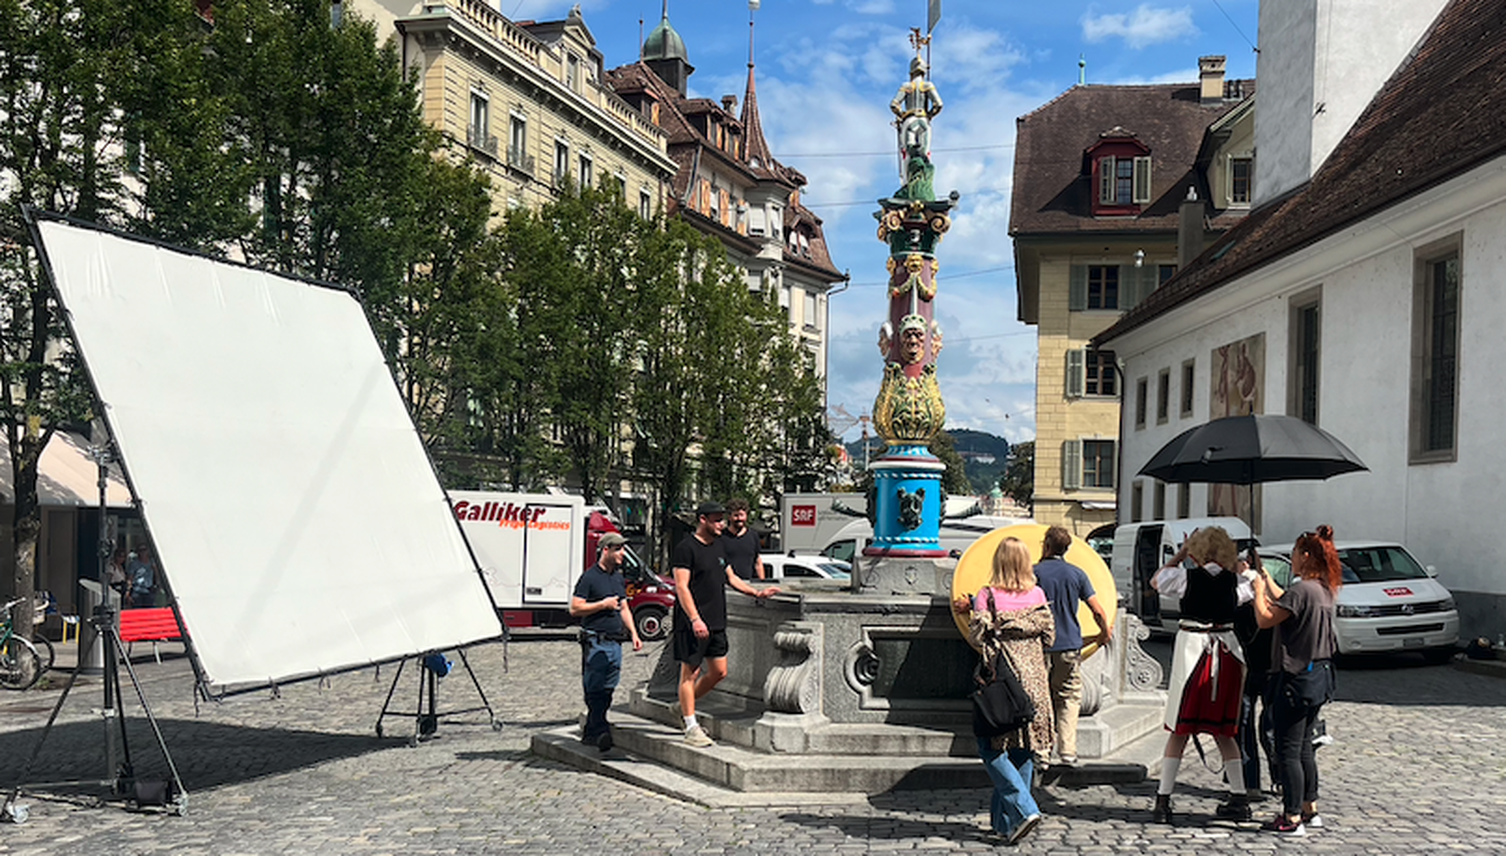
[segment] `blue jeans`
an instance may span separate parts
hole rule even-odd
[[[582,678],[587,717],[582,736],[583,740],[591,743],[608,731],[607,712],[611,704],[613,693],[619,682],[622,656],[621,643],[614,640],[607,640],[595,635],[588,635],[582,639]]]
[[[989,739],[979,737],[978,742],[979,754],[994,785],[991,803],[991,822],[993,831],[1007,836],[1026,818],[1039,812],[1039,808],[1030,791],[1033,774],[1033,755],[1029,750],[1012,748],[1006,751],[993,749]]]

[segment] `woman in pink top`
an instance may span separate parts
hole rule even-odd
[[[1024,838],[1041,820],[1040,810],[1030,791],[1036,756],[1050,752],[1054,736],[1045,649],[1054,638],[1054,622],[1043,591],[1037,585],[1028,548],[1015,537],[1005,538],[996,550],[990,582],[969,601],[961,598],[953,605],[959,612],[970,611],[970,634],[987,663],[999,660],[1016,674],[1038,713],[1029,727],[996,738],[978,738],[978,750],[994,785],[991,807],[991,828],[1013,844]]]

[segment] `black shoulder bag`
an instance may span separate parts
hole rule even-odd
[[[973,708],[973,730],[977,737],[992,738],[1011,733],[1027,725],[1036,718],[1036,708],[1015,673],[1002,654],[988,662],[989,679],[985,682],[982,675],[983,663],[979,664],[975,679],[981,686],[971,694]],[[988,600],[991,614],[997,615],[991,589]]]

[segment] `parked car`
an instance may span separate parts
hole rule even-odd
[[[761,554],[767,577],[771,579],[793,579],[797,578],[846,580],[850,578],[850,563],[821,556],[791,556],[771,554]]]
[[[1421,566],[1401,544],[1393,542],[1341,542],[1335,545],[1341,562],[1343,584],[1336,602],[1335,633],[1340,655],[1418,651],[1430,662],[1446,662],[1457,649],[1459,619],[1453,595],[1435,579],[1433,569]],[[1257,552],[1270,575],[1283,587],[1290,585],[1292,568],[1286,551],[1263,549]]]

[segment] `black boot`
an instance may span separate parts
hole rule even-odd
[[[1217,806],[1215,813],[1216,817],[1238,821],[1248,821],[1252,819],[1252,812],[1247,794],[1231,794],[1228,800]]]
[[[1173,825],[1173,815],[1171,801],[1171,795],[1167,794],[1157,794],[1152,813],[1152,822],[1168,825]]]

